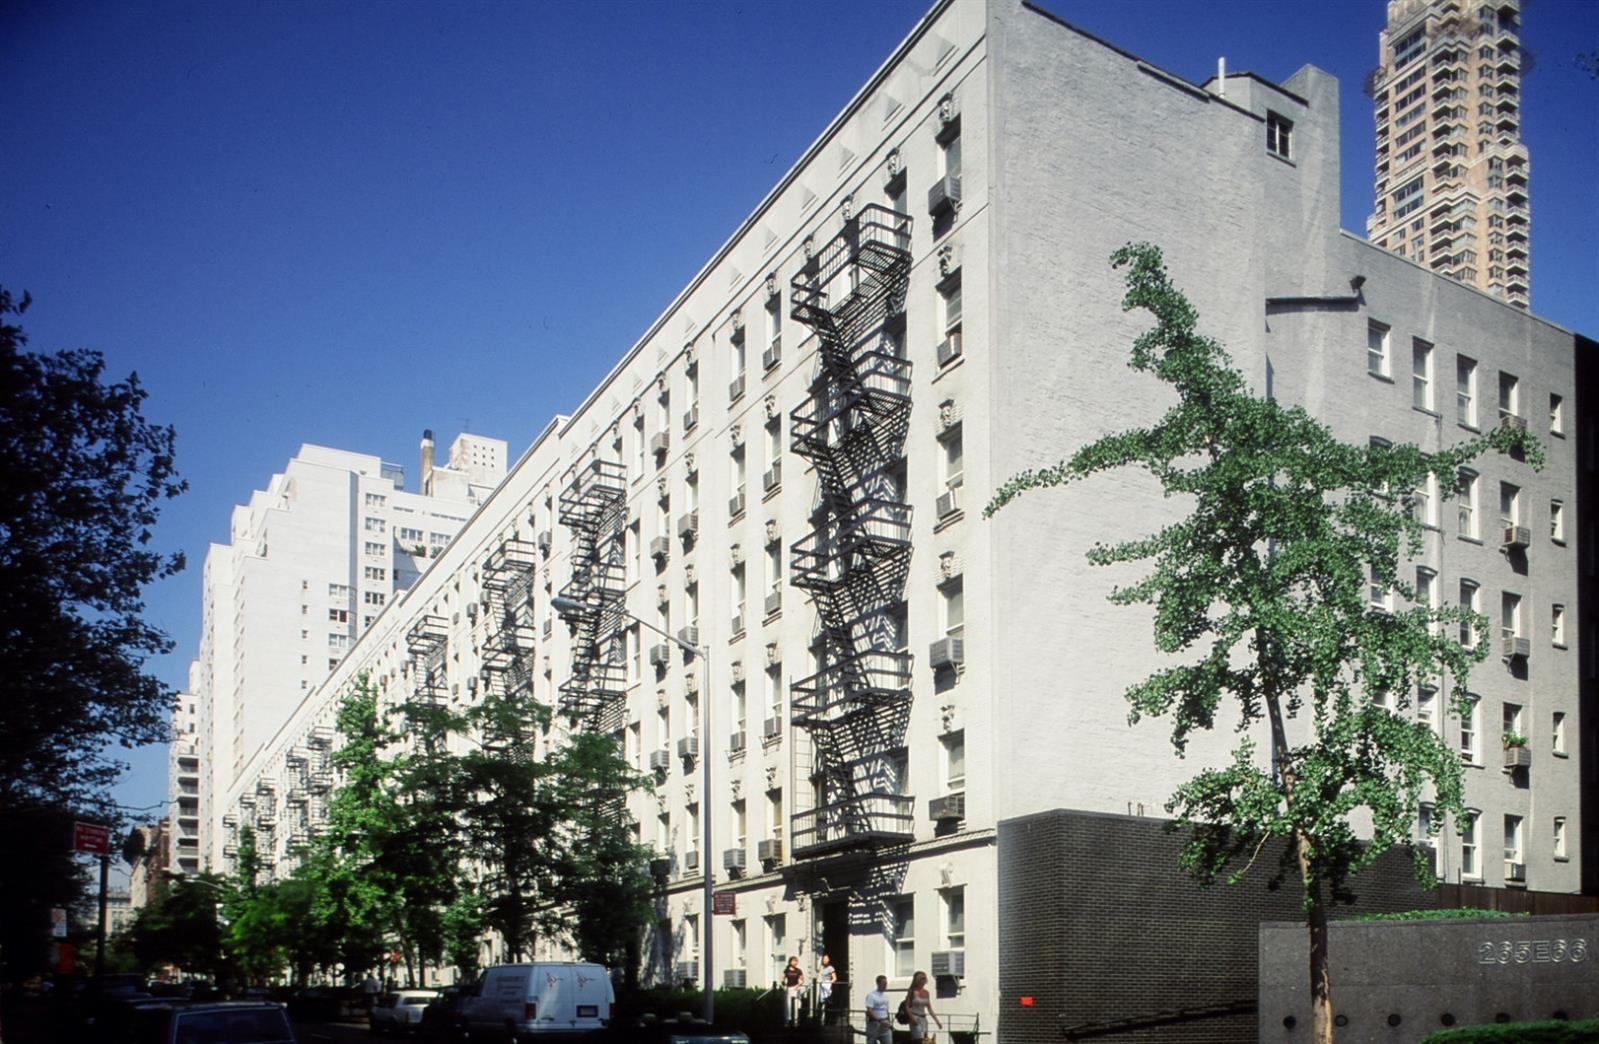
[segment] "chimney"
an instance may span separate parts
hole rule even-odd
[[[1217,73],[1217,92],[1218,97],[1225,98],[1226,81],[1226,66],[1225,57],[1223,56],[1218,58]]]
[[[433,474],[435,462],[435,447],[432,429],[425,429],[422,436],[420,447],[421,456],[420,483],[420,492],[426,496],[432,496]]]

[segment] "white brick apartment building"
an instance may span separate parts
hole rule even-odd
[[[999,481],[1159,411],[1158,391],[1124,364],[1145,317],[1120,312],[1121,284],[1106,257],[1127,240],[1153,240],[1204,319],[1258,389],[1306,406],[1350,441],[1382,438],[1440,448],[1507,417],[1543,437],[1549,461],[1541,473],[1508,458],[1482,461],[1468,502],[1434,499],[1421,574],[1443,602],[1466,596],[1493,619],[1492,655],[1473,677],[1474,717],[1434,721],[1463,748],[1474,833],[1444,835],[1438,861],[1448,879],[1567,892],[1578,889],[1578,664],[1574,504],[1577,473],[1572,334],[1339,230],[1337,83],[1311,66],[1279,86],[1244,73],[1195,86],[1016,0],[938,3],[757,209],[571,416],[556,417],[429,571],[381,614],[327,681],[243,768],[225,811],[230,825],[305,813],[338,695],[364,671],[393,702],[422,682],[454,701],[469,701],[509,655],[532,665],[530,693],[556,706],[591,708],[659,786],[632,799],[640,836],[663,860],[662,925],[646,963],[652,979],[697,976],[703,872],[737,896],[737,914],[716,918],[714,982],[770,983],[786,956],[830,950],[855,984],[884,972],[900,988],[916,968],[942,970],[939,1010],[1000,1022],[999,823],[1048,810],[1153,816],[1181,780],[1228,755],[1231,734],[1199,739],[1178,762],[1159,722],[1130,729],[1122,693],[1152,662],[1145,611],[1106,603],[1117,572],[1087,567],[1089,546],[1156,527],[1174,512],[1147,483],[1117,475],[1024,500],[985,523],[979,509]],[[571,634],[550,606],[564,591],[709,647],[709,675],[647,629],[581,618]],[[1530,765],[1507,771],[1498,735],[1509,728],[1530,737]],[[530,592],[506,629],[485,608],[508,589]],[[715,852],[699,851],[703,814],[713,817]],[[712,758],[713,791],[701,793],[699,757]]]

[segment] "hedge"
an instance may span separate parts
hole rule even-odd
[[[1549,1020],[1526,1023],[1508,1023],[1463,1027],[1435,1032],[1423,1039],[1422,1044],[1571,1044],[1599,1042],[1599,1020],[1588,1020],[1573,1022]]]

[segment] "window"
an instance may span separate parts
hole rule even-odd
[[[1415,573],[1415,593],[1417,606],[1428,611],[1429,615],[1437,606],[1437,575],[1435,571],[1425,567],[1417,567]],[[1429,628],[1435,631],[1437,626],[1429,622]]]
[[[1468,878],[1480,878],[1482,874],[1479,856],[1478,826],[1479,814],[1473,810],[1468,810],[1461,815],[1461,839],[1462,847],[1461,870],[1462,876]]]
[[[914,943],[915,927],[914,898],[903,897],[894,901],[892,907],[892,932],[891,941],[893,975],[900,978],[908,978],[914,973],[915,949]]]
[[[963,483],[963,448],[961,428],[957,426],[941,438],[943,450],[943,480],[946,489],[953,490],[961,487]]]
[[[699,929],[699,916],[695,914],[685,914],[683,918],[684,937],[685,945],[684,952],[687,960],[698,961],[701,936]]]
[[[1476,395],[1476,362],[1466,356],[1457,356],[1457,420],[1459,424],[1474,428],[1477,424]]]
[[[349,619],[349,611],[344,609],[329,609],[328,614],[330,622],[347,623]]]
[[[640,477],[646,472],[647,446],[643,418],[640,416],[635,418],[633,425],[633,441],[635,450],[634,459],[635,474]]]
[[[1267,151],[1284,159],[1291,159],[1291,142],[1293,122],[1275,112],[1268,111],[1266,123]]]
[[[732,605],[733,629],[735,633],[742,631],[744,627],[747,587],[745,571],[741,568],[733,571],[730,575],[730,586]]]
[[[954,133],[949,133],[949,125],[946,125],[945,140],[940,142],[940,172],[943,177],[959,178],[962,172],[962,165],[961,142],[957,125],[954,129]]]
[[[1500,520],[1502,526],[1516,526],[1519,522],[1519,488],[1513,484],[1501,482],[1500,487]]]
[[[1479,602],[1479,587],[1475,581],[1463,578],[1459,581],[1459,607],[1473,615],[1460,621],[1459,640],[1461,645],[1470,648],[1475,646],[1477,639],[1475,617],[1480,613]]]
[[[962,637],[964,632],[964,611],[963,582],[957,579],[943,585],[940,589],[942,622],[945,636],[957,638]]]
[[[1423,683],[1418,685],[1415,702],[1417,719],[1419,723],[1426,725],[1436,733],[1439,725],[1437,691],[1435,687],[1429,684]]]
[[[328,644],[330,649],[335,650],[348,650],[350,643],[350,637],[346,634],[342,634],[330,633],[328,637]]]
[[[1523,708],[1518,704],[1507,702],[1503,705],[1502,714],[1502,737],[1524,737],[1523,726]]]
[[[1549,400],[1549,430],[1552,435],[1564,435],[1563,404],[1562,395],[1551,393]]]
[[[732,803],[735,842],[734,847],[743,848],[747,842],[747,806],[745,800],[737,800]]]
[[[1467,699],[1467,709],[1460,719],[1460,752],[1463,761],[1474,764],[1479,761],[1479,746],[1480,698],[1470,695]]]
[[[733,966],[738,969],[743,969],[747,967],[747,935],[746,922],[743,918],[731,921],[733,949]]]
[[[938,357],[941,364],[952,361],[961,353],[962,307],[962,288],[960,280],[957,276],[940,289],[940,316],[944,339],[939,348]]]
[[[732,693],[734,728],[734,732],[747,732],[747,704],[746,689],[743,682],[739,682],[732,685]]]
[[[1499,375],[1499,394],[1498,398],[1499,414],[1501,418],[1519,418],[1519,381],[1514,375],[1501,371]]]
[[[1566,713],[1557,711],[1552,713],[1551,726],[1551,741],[1553,751],[1558,754],[1566,754]]]
[[[352,588],[347,585],[334,583],[329,585],[328,591],[330,599],[344,601],[348,601],[352,596]]]
[[[768,592],[775,594],[781,593],[782,585],[782,571],[783,563],[782,544],[774,543],[765,549],[766,566],[765,571]]]
[[[1413,407],[1420,410],[1432,411],[1434,407],[1432,388],[1432,345],[1420,339],[1413,339],[1412,366]]]
[[[1424,201],[1424,175],[1419,175],[1396,189],[1392,195],[1394,219],[1399,219],[1419,209]],[[1419,106],[1411,115],[1422,112]]]
[[[1565,544],[1565,535],[1563,502],[1558,500],[1552,500],[1550,506],[1550,526],[1551,538],[1555,543]]]
[[[775,664],[766,670],[766,695],[771,717],[780,719],[784,717],[784,695],[782,681],[782,671],[781,664]]]
[[[368,566],[364,568],[364,578],[371,581],[386,581],[388,577],[387,569],[382,567]]]
[[[369,493],[364,494],[364,502],[366,507],[375,507],[380,508],[386,505],[386,498],[383,494]]]
[[[1477,517],[1478,495],[1478,477],[1476,473],[1462,468],[1458,474],[1457,495],[1458,499],[1457,532],[1460,537],[1473,540],[1478,538]]]
[[[1553,817],[1553,857],[1558,860],[1564,860],[1568,858],[1566,836],[1566,817]]]
[[[772,977],[774,981],[780,979],[782,971],[787,964],[786,915],[778,914],[765,917],[768,945],[767,949]]]
[[[942,896],[945,918],[945,943],[949,949],[964,949],[964,887],[959,887],[943,889]]]
[[[1522,817],[1513,815],[1505,815],[1504,820],[1504,857],[1507,863],[1524,863],[1522,848]]]
[[[1517,594],[1508,591],[1502,593],[1501,610],[1501,638],[1516,638],[1522,636],[1521,618],[1522,598]]]
[[[1392,611],[1392,592],[1380,575],[1376,563],[1368,566],[1368,602],[1371,608],[1379,611],[1388,612]]]
[[[946,774],[945,782],[947,791],[952,793],[964,790],[965,775],[964,758],[964,731],[957,731],[943,738]]]
[[[410,546],[421,543],[424,539],[424,532],[420,529],[404,527],[398,528],[398,540],[402,543]]]
[[[1556,604],[1551,606],[1551,640],[1553,645],[1561,647],[1566,646],[1565,625],[1565,611],[1562,605]]]
[[[385,604],[386,600],[386,593],[379,591],[368,591],[363,594],[364,604],[378,606]]]
[[[364,552],[367,556],[376,557],[382,557],[387,555],[389,549],[388,545],[378,542],[364,542]]]
[[[768,349],[781,345],[781,295],[773,294],[767,301],[765,310],[766,316],[766,338]]]
[[[782,438],[781,417],[775,417],[765,426],[767,458],[774,472],[780,465],[782,453]]]
[[[386,532],[386,521],[381,518],[368,516],[364,518],[364,528],[366,532],[382,533]]]
[[[1368,325],[1368,374],[1386,379],[1390,374],[1389,351],[1389,327],[1371,321]]]
[[[1431,528],[1438,528],[1438,515],[1437,511],[1438,493],[1436,476],[1429,473],[1422,480],[1415,490],[1413,504],[1414,517],[1419,524]]]
[[[782,793],[780,789],[768,792],[767,798],[768,814],[767,828],[769,836],[774,839],[781,839],[783,835],[783,814]]]

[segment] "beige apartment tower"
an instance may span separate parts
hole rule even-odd
[[[1520,84],[1524,57],[1519,41],[1521,0],[1474,3],[1467,0],[1389,0],[1387,25],[1380,37],[1380,64],[1372,76],[1376,128],[1375,211],[1368,221],[1369,240],[1433,270],[1524,308],[1530,305],[1528,155],[1520,135]]]

